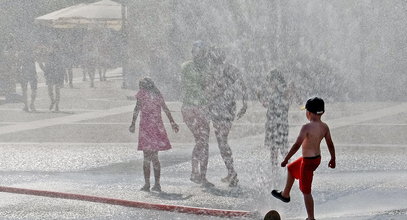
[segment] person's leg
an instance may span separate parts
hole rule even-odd
[[[144,191],[149,191],[150,189],[150,174],[151,166],[150,164],[152,159],[151,158],[151,152],[147,151],[143,151],[144,160],[143,161],[143,170],[145,182],[145,185],[140,189]]]
[[[271,143],[269,147],[270,153],[270,160],[273,166],[276,167],[278,166],[278,158],[279,150],[278,152],[279,147],[279,143],[278,139],[280,138],[278,135],[278,129],[279,129],[275,121],[271,121],[270,125],[270,139]]]
[[[267,120],[265,124],[265,138],[264,143],[265,149],[269,150],[270,154],[270,161],[273,166],[273,167],[277,167],[278,164],[276,158],[277,158],[276,156],[277,154],[275,150],[275,144],[273,136],[274,136],[273,131],[274,133],[275,129],[272,125],[273,125],[271,121],[268,117]]]
[[[94,85],[95,71],[96,71],[95,68],[91,67],[93,68],[88,68],[87,72],[88,72],[91,83],[90,82],[90,87],[92,87],[93,89]]]
[[[313,197],[311,193],[309,194],[307,194],[303,193],[304,199],[304,201],[306,209],[308,216],[308,218],[306,219],[313,220],[314,218],[314,202]]]
[[[289,127],[288,122],[288,116],[282,116],[281,121],[281,123],[278,123],[277,126],[277,132],[276,145],[279,150],[280,148],[281,153],[283,157],[286,155],[287,155],[289,149],[288,142]]]
[[[200,177],[202,181],[202,183],[207,185],[208,186],[213,186],[213,184],[209,183],[206,177],[207,170],[209,157],[209,142],[210,126],[210,122],[208,119],[201,110],[199,110],[197,116],[197,128],[196,128],[198,140],[197,141],[199,149],[198,152],[199,152],[198,159],[200,167]]]
[[[102,68],[102,72],[104,81],[108,80],[107,79],[106,76],[107,68]]]
[[[100,81],[105,81],[103,79],[102,68],[98,67],[97,70],[98,68],[98,72]]]
[[[67,70],[69,69],[65,69],[64,76],[64,82],[67,83],[68,83],[69,80],[68,77],[69,79],[68,74]]]
[[[60,89],[61,85],[57,84],[55,86],[55,111],[57,111],[58,113],[59,109],[60,95]]]
[[[160,192],[161,190],[160,181],[160,177],[161,169],[159,160],[158,155],[158,151],[154,151],[156,152],[152,152],[152,156],[151,158],[152,160],[154,173],[155,183],[152,189],[153,191],[157,191]]]
[[[198,119],[196,112],[196,110],[191,107],[182,107],[182,112],[183,120],[186,124],[189,130],[190,130],[194,137],[195,143],[192,153],[191,165],[192,165],[191,181],[195,182],[196,183],[201,183],[200,173],[199,169],[199,165],[201,154],[202,145],[201,138],[201,133],[199,132]]]
[[[272,191],[272,195],[277,198],[283,201],[284,202],[289,202],[290,200],[290,192],[294,183],[295,179],[299,179],[301,178],[302,166],[303,158],[301,157],[287,165],[287,177],[286,184],[284,190],[280,192],[281,191],[274,190]],[[300,189],[301,187],[301,179],[300,181]]]
[[[226,178],[223,178],[223,181],[228,181],[232,184],[229,185],[236,185],[238,181],[237,178],[237,174],[234,169],[232,153],[232,151],[229,145],[228,144],[228,135],[232,126],[232,122],[227,120],[213,120],[213,125],[215,129],[215,133],[221,155],[224,161],[226,167],[228,171],[228,174]]]
[[[35,104],[34,104],[36,99],[37,93],[38,83],[37,79],[32,79],[34,80],[30,81],[31,94],[31,100],[30,107],[31,111],[35,112],[36,111]]]
[[[48,94],[50,98],[51,103],[50,104],[49,110],[52,110],[55,104],[55,102],[53,90],[53,84],[49,82],[47,86],[48,88]]]
[[[308,158],[304,158],[302,163],[301,164],[301,177],[299,180],[299,185],[304,197],[304,201],[305,205],[308,215],[308,219],[314,219],[314,203],[313,198],[311,193],[313,178],[313,174],[319,165],[321,161],[321,156],[312,159]]]
[[[67,69],[68,77],[69,87],[72,88],[73,88],[73,67],[72,69],[71,67]]]
[[[83,76],[82,81],[86,81],[87,80],[86,76],[88,73],[87,68],[82,68]]]
[[[28,84],[27,86],[28,82],[26,81],[24,81],[19,84],[21,84],[22,92],[22,97],[24,105],[23,110],[27,112],[29,111],[28,106],[28,94],[27,96]]]
[[[282,192],[282,196],[286,198],[289,198],[290,196],[290,192],[294,183],[295,179],[292,174],[288,171],[287,174],[287,178],[285,187],[283,191]]]

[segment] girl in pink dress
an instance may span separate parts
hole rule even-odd
[[[172,149],[161,117],[161,107],[166,114],[171,124],[173,130],[177,133],[179,129],[178,125],[174,121],[170,112],[164,101],[163,97],[158,89],[150,78],[145,78],[139,81],[139,86],[140,90],[136,95],[137,102],[134,109],[132,122],[129,131],[133,133],[135,132],[135,122],[138,116],[139,112],[141,112],[139,128],[138,150],[143,151],[144,157],[143,168],[145,181],[145,185],[140,189],[143,191],[150,191],[150,176],[151,162],[152,162],[154,171],[155,183],[151,190],[161,192],[160,179],[160,171],[161,173],[160,163],[158,157],[158,151],[162,151]]]

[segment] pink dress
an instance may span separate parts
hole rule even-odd
[[[162,96],[149,92],[145,90],[140,90],[136,95],[137,100],[140,105],[140,122],[139,129],[138,150],[145,151],[143,150],[157,151],[161,151],[171,149],[171,146],[162,120],[161,113],[161,107],[164,102],[164,100]]]

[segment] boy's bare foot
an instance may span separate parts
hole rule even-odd
[[[141,191],[150,192],[150,185],[149,184],[146,184],[140,189]]]
[[[272,190],[271,194],[276,198],[286,203],[290,202],[290,198],[289,197],[287,198],[282,196],[282,192],[281,191],[273,190]]]

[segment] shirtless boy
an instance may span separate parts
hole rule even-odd
[[[311,192],[311,188],[313,176],[313,172],[317,169],[321,161],[321,155],[320,144],[324,137],[330,153],[331,158],[328,164],[329,168],[335,168],[336,164],[335,159],[335,151],[328,125],[321,121],[321,117],[324,112],[324,102],[321,98],[315,97],[306,102],[305,108],[306,110],[306,117],[310,122],[304,125],[303,126],[296,141],[281,164],[284,168],[288,163],[287,181],[283,191],[272,190],[272,195],[284,202],[288,203],[290,200],[290,192],[295,179],[299,179],[299,187],[304,197],[304,201],[308,216],[307,220],[314,220],[314,201]],[[293,162],[288,164],[290,158],[298,151],[302,145],[302,156]]]

